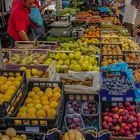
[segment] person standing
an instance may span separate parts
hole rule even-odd
[[[29,25],[29,11],[32,6],[34,2],[34,0],[14,0],[12,6],[8,23],[8,28],[7,32],[10,37],[13,41],[29,41],[29,39],[27,33]]]
[[[137,9],[132,5],[131,4],[131,0],[125,0],[125,9],[124,20],[123,18],[124,25],[128,30],[131,36],[134,37],[134,25],[137,13]]]

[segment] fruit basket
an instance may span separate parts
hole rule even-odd
[[[85,94],[83,93],[90,94],[88,93],[93,94],[99,93],[97,92],[100,90],[101,76],[99,72],[86,72],[88,73],[83,72],[77,73],[71,72],[71,75],[70,72],[67,76],[67,74],[57,74],[55,75],[55,79],[56,81],[60,81],[64,83],[65,88],[65,92],[76,93],[74,94],[78,93]],[[68,79],[68,83],[67,81]]]
[[[135,99],[135,92],[130,81],[129,80],[125,72],[102,72],[103,81],[102,84],[102,88],[100,92],[101,100],[104,101],[134,101]]]
[[[45,134],[44,133],[30,132],[21,131],[17,131],[13,128],[9,128],[5,130],[0,130],[0,134],[2,134],[2,135],[5,139],[9,139],[9,138],[13,139],[28,140],[45,140]]]
[[[124,55],[101,55],[101,58],[100,65],[103,66],[109,65],[115,63],[124,61]]]
[[[122,45],[120,44],[102,44],[101,47],[101,54],[104,55],[123,55],[122,49]]]
[[[42,82],[29,81],[26,94],[24,98],[22,100],[13,114],[12,113],[10,117],[8,117],[8,125],[11,126],[16,127],[18,130],[27,131],[46,132],[47,130],[55,127],[60,128],[60,125],[62,117],[63,109],[62,109],[64,105],[63,98],[63,90],[64,92],[63,84],[60,82],[54,82],[40,81]]]
[[[36,81],[37,80],[41,80],[39,81],[44,80],[50,80],[50,81],[52,80],[54,76],[56,71],[55,66],[55,61],[53,61],[48,65],[50,66],[40,65],[26,65],[10,64],[6,64],[4,65],[4,69],[13,70],[21,70],[26,71],[26,77],[27,79],[31,79]]]
[[[139,113],[136,113],[136,107],[135,102],[102,102],[102,116],[101,118],[102,128],[105,129],[109,130],[111,133],[111,138],[109,139],[114,140],[121,139],[123,140],[128,139],[133,140],[137,139],[136,136],[138,137],[137,133],[139,128]]]
[[[82,130],[86,127],[85,126],[84,122],[80,114],[67,114],[66,116],[65,114],[64,122],[65,120],[65,125],[67,130],[73,129],[76,130]]]
[[[100,106],[100,104],[99,95],[97,94],[83,94],[85,93],[81,94],[79,93],[75,94],[71,93],[66,93],[65,95],[64,102],[66,107],[66,103],[69,101],[71,101],[71,102],[76,100],[81,102],[84,103],[86,101],[90,101],[88,102],[92,101],[90,102],[96,101],[98,107],[99,106]],[[100,119],[100,114],[101,113],[95,115],[91,117],[90,115],[90,117],[86,117],[86,120],[85,117],[83,114],[83,112],[81,115],[85,125],[85,129],[90,129],[90,128],[92,129],[93,127],[97,129],[96,130],[100,129],[99,121]],[[67,129],[63,120],[62,121],[62,132],[65,132]],[[64,117],[66,113],[66,111],[64,108],[65,111],[63,115]],[[100,108],[100,107],[97,109],[100,113]],[[90,120],[90,121],[88,120],[89,118]]]

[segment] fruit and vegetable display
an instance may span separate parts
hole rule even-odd
[[[101,41],[101,43],[106,44],[118,44],[119,43],[120,45],[120,38],[118,37],[109,36],[107,37],[103,37]]]
[[[75,15],[77,14],[77,9],[71,8],[63,8],[65,9],[61,9],[59,13],[60,16]]]
[[[56,63],[56,68],[58,72],[61,72],[61,70],[63,66],[71,70],[76,72],[87,71],[99,71],[99,68],[98,63],[96,59],[96,56],[94,55],[89,55],[91,56],[86,55],[82,56],[81,54],[82,53],[78,51],[74,53],[63,53],[65,52],[59,53],[50,53],[48,57],[45,61],[45,64],[49,64],[53,61],[52,60],[58,61]]]
[[[104,44],[102,48],[102,55],[122,55],[122,53],[121,46],[119,45],[106,45]]]
[[[104,66],[115,63],[124,61],[123,56],[121,55],[102,55],[102,60],[101,65]]]
[[[139,101],[140,75],[140,67],[139,46],[131,36],[128,31],[122,26],[118,18],[117,19],[113,13],[111,17],[107,12],[103,13],[97,10],[97,7],[91,5],[86,7],[83,3],[80,8],[79,13],[77,8],[63,8],[56,16],[56,20],[60,20],[62,24],[67,20],[70,26],[66,27],[63,31],[64,26],[60,28],[62,32],[65,33],[69,30],[69,36],[63,37],[46,36],[48,33],[38,39],[44,40],[45,37],[47,41],[41,41],[25,42],[26,49],[24,46],[24,42],[19,42],[20,46],[10,49],[3,48],[2,51],[6,53],[3,60],[4,64],[4,73],[0,69],[0,140],[74,140],[92,140],[96,139],[111,140],[137,139],[136,135],[140,137],[140,105]],[[96,8],[96,11],[85,11],[86,8],[90,9],[90,6]],[[43,136],[36,139],[35,134],[42,134]],[[75,38],[75,32],[79,35]],[[29,137],[28,133],[30,134],[34,138]],[[24,132],[19,132],[20,129]],[[6,74],[8,70],[11,71]]]
[[[134,51],[139,50],[139,47],[137,43],[136,45],[136,42],[132,39],[127,37],[121,36],[120,39],[120,41],[122,45],[122,49],[126,51],[130,50]]]
[[[4,103],[5,102],[10,102],[11,99],[16,92],[16,91],[21,85],[23,81],[23,77],[19,75],[21,74],[17,73],[15,77],[13,76],[8,76],[10,77],[5,76],[1,75],[3,76],[0,76],[0,104]],[[19,96],[18,99],[19,101]],[[22,93],[21,94],[22,96]]]
[[[23,105],[19,108],[18,112],[16,117],[19,118],[34,118],[32,119],[39,118],[45,118],[54,119],[57,113],[57,108],[58,110],[60,100],[62,95],[61,96],[61,91],[60,87],[57,86],[53,88],[47,88],[44,90],[42,90],[38,87],[33,87],[31,91],[29,91]],[[15,123],[18,124],[22,124],[21,120],[16,120]],[[41,121],[40,123],[43,125],[47,124],[47,121]],[[34,120],[33,119],[32,124],[38,124],[38,121]],[[28,124],[29,123],[27,119],[26,121],[25,119],[24,124]]]
[[[113,75],[112,73],[110,74],[106,73],[106,76],[103,76],[102,81],[103,79],[102,86],[102,90],[106,90],[109,94],[114,95],[125,95],[129,90],[133,89],[132,85],[127,76],[123,75],[124,74],[119,74]]]
[[[140,83],[140,77],[139,79],[140,75],[140,69],[135,70],[133,72],[134,78],[136,83]]]
[[[76,41],[78,42],[73,43],[75,42],[71,43],[64,43],[59,45],[57,49],[57,50],[64,51],[75,51],[73,52],[78,51],[82,52],[80,53],[84,55],[101,54],[100,53],[100,48],[99,48],[94,45],[88,45],[85,43],[83,43],[79,41],[80,42]]]
[[[131,52],[133,51],[126,51],[124,52],[125,56],[125,61],[128,63],[139,63],[140,61],[140,56],[139,58],[140,53],[136,51]]]
[[[104,23],[108,23],[109,22],[115,25],[120,25],[120,23],[119,19],[118,19],[114,17],[103,17],[102,23],[103,22]]]
[[[75,38],[71,37],[56,37],[48,36],[47,39],[47,41],[54,42],[62,42],[62,43],[71,41],[75,41]]]
[[[61,83],[62,82],[66,85],[79,85],[90,86],[90,88],[93,84],[93,81],[89,80],[82,81],[81,79],[81,81],[76,79],[63,79],[65,78],[61,79]]]
[[[103,129],[106,129],[111,131],[113,136],[118,136],[119,139],[119,136],[126,137],[135,137],[137,132],[139,131],[140,123],[140,113],[136,113],[136,105],[133,103],[129,102],[125,102],[123,103],[118,103],[120,104],[114,103],[113,103],[109,106],[108,107],[104,105],[103,107],[102,120],[102,125]]]
[[[17,133],[16,129],[12,128],[7,128],[9,129],[6,129],[5,133],[0,133],[0,139],[3,140],[29,140],[27,135],[25,134],[21,134],[23,133],[19,134]]]
[[[30,77],[39,78],[48,78],[48,72],[46,71],[44,71],[38,68],[32,68],[20,67],[19,70],[27,71],[26,72],[26,78],[32,78]],[[46,68],[46,70],[47,70],[47,69]]]
[[[87,29],[86,30],[84,35],[83,35],[86,39],[86,37],[89,38],[87,37],[91,38],[95,38],[93,37],[97,38],[100,37],[100,28],[99,28],[95,26],[91,27]]]
[[[82,37],[80,40],[83,42],[81,43],[94,44],[99,44],[100,42],[101,41],[97,38],[88,38]]]

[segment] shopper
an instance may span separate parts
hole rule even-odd
[[[29,25],[29,11],[32,6],[34,2],[34,0],[14,0],[12,6],[8,23],[8,31],[7,31],[9,36],[10,36],[13,41],[29,41],[29,39],[27,35],[27,33]]]
[[[135,27],[135,33],[136,37],[136,41],[140,46],[140,25],[139,25]],[[136,9],[140,10],[140,0],[132,0],[131,3],[134,7],[135,6]]]
[[[132,37],[134,36],[134,25],[137,13],[137,9],[132,5],[131,4],[131,0],[125,0],[125,12],[123,22],[124,20],[124,26],[127,28],[129,32]]]
[[[30,21],[32,35],[30,36],[32,36],[32,40],[37,40],[37,38],[45,34],[45,30],[44,26],[37,26],[35,23],[31,22]],[[40,11],[40,12],[50,5],[52,1],[53,0],[50,0],[46,3],[48,4],[44,4],[40,5],[38,0],[34,0],[34,5],[36,5]]]

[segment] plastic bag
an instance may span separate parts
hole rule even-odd
[[[38,8],[36,7],[32,7],[34,8],[31,8],[29,16],[31,21],[37,25],[38,26],[43,26],[43,19]]]
[[[97,94],[100,89],[101,85],[101,77],[100,72],[82,72],[78,73],[72,72],[67,75],[68,74],[57,74],[55,75],[55,79],[56,81],[60,81],[60,79],[65,79],[74,80],[85,81],[85,79],[89,79],[94,81],[92,82],[93,84],[92,86],[78,85],[65,85],[65,91],[69,93],[79,93],[83,94],[81,93],[85,94],[83,93],[88,94]]]

